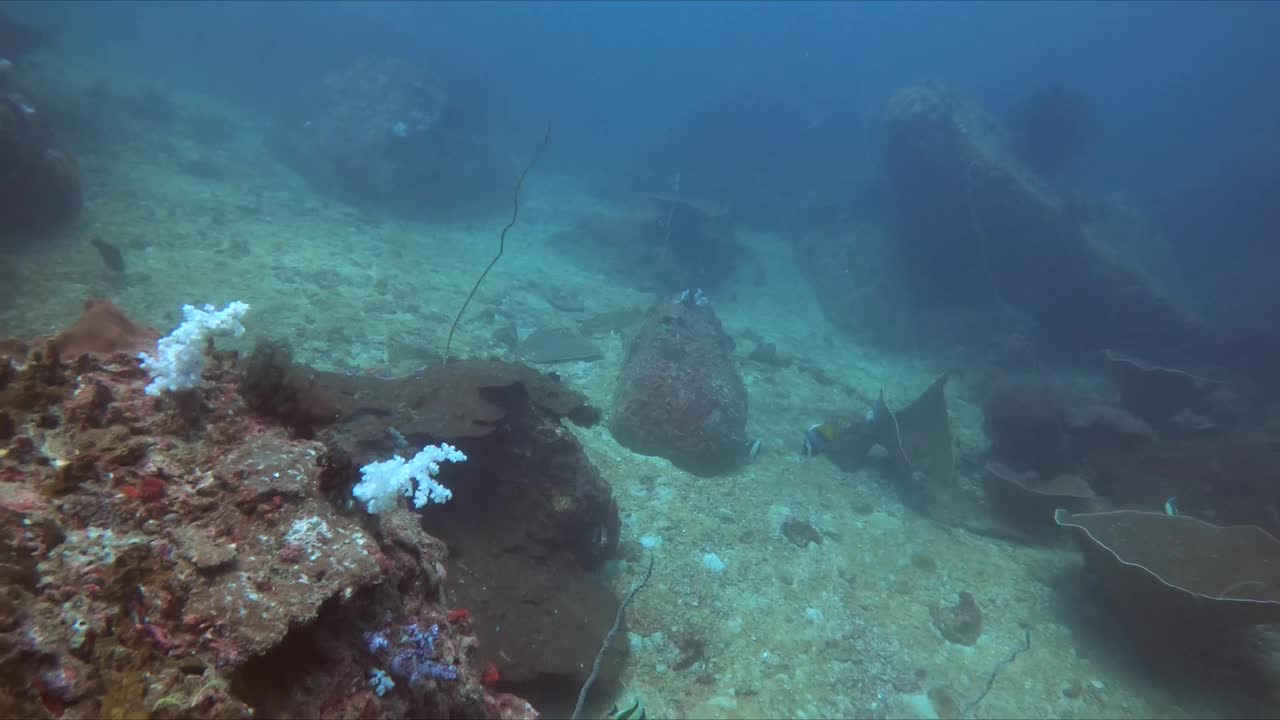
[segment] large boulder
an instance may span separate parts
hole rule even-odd
[[[427,444],[446,442],[459,447],[471,458],[451,473],[458,481],[448,506],[427,509],[424,514],[434,520],[433,530],[452,545],[466,541],[491,544],[500,551],[539,559],[544,569],[553,561],[565,563],[562,573],[595,569],[611,557],[617,546],[620,520],[610,485],[593,466],[573,434],[563,428],[562,418],[588,426],[599,418],[582,395],[525,365],[492,360],[466,360],[432,367],[421,375],[387,379],[319,372],[312,373],[315,386],[337,410],[337,420],[318,435],[332,446],[340,446],[360,464],[397,454],[412,454]]]
[[[266,140],[271,151],[321,192],[357,206],[419,217],[481,207],[488,209],[510,200],[510,178],[485,131],[492,118],[477,110],[476,103],[451,92],[442,78],[399,59],[366,57],[303,88],[273,124]]]
[[[1168,289],[1177,286],[1162,237],[1135,212],[1119,207],[1082,203],[1059,192],[1023,164],[1014,153],[1007,131],[974,103],[935,87],[919,86],[899,90],[889,103],[884,154],[895,206],[900,249],[917,297],[942,305],[996,303],[1012,306],[1033,316],[1048,339],[1079,346],[1125,341],[1167,346],[1203,336],[1203,331]]]
[[[747,392],[732,357],[733,341],[724,331],[710,303],[687,298],[677,302],[660,302],[652,311],[629,349],[616,392],[610,428],[617,441],[635,452],[667,458],[678,467],[698,475],[713,475],[729,470],[742,456],[746,440]]]
[[[448,442],[464,450],[469,460],[448,469],[452,500],[420,511],[421,523],[448,545],[449,600],[469,612],[482,647],[480,658],[497,669],[489,684],[492,689],[523,694],[553,716],[566,716],[591,668],[590,661],[611,626],[619,599],[593,572],[616,554],[621,518],[610,485],[591,462],[574,434],[564,427],[563,418],[589,426],[599,417],[583,396],[555,379],[521,364],[491,360],[463,360],[433,366],[420,375],[388,379],[314,372],[316,387],[328,394],[340,417],[318,435],[332,448],[342,448],[355,465],[399,453],[407,456],[428,443]],[[625,635],[617,637],[596,681],[600,698],[614,690],[626,656]]]

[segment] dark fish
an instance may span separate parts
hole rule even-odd
[[[126,268],[125,260],[123,255],[115,246],[104,241],[98,236],[94,236],[91,242],[97,249],[104,263],[112,270],[118,272],[124,272]]]

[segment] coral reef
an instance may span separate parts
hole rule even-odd
[[[375,520],[325,491],[354,481],[339,451],[316,441],[296,439],[248,410],[241,398],[233,356],[215,354],[196,393],[203,421],[198,431],[172,421],[170,403],[144,394],[147,378],[135,353],[114,351],[137,327],[117,322],[118,337],[73,347],[84,351],[69,365],[45,346],[0,362],[0,416],[5,417],[0,458],[0,517],[5,539],[0,546],[0,602],[6,619],[0,628],[0,715],[28,717],[537,716],[531,705],[490,688],[468,613],[445,606],[447,550],[423,531],[418,515],[401,508]],[[394,688],[374,681],[389,659],[369,649],[369,633],[399,637],[410,628],[432,628],[429,659],[436,672],[411,672],[403,661]],[[113,316],[102,303],[90,303],[86,317]]]
[[[636,452],[664,457],[680,468],[698,475],[714,475],[728,470],[743,459],[746,440],[747,393],[732,356],[733,342],[722,328],[711,303],[659,301],[630,345],[615,394],[610,429],[617,441]]]

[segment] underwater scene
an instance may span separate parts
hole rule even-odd
[[[1280,216],[1280,4],[1232,2],[0,2],[0,718],[1267,718],[1280,716]]]

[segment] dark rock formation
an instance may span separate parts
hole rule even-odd
[[[309,368],[293,363],[291,349],[282,342],[260,341],[246,361],[241,372],[239,385],[241,394],[249,408],[262,416],[271,417],[299,437],[312,437],[316,429],[336,419],[337,410],[327,395],[316,383],[313,372]]]
[[[1116,378],[1124,405],[1132,412],[1161,431],[1187,429],[1191,418],[1197,418],[1203,427],[1221,427],[1231,425],[1244,410],[1243,401],[1228,382],[1200,375],[1179,368],[1158,365],[1137,357],[1107,350],[1104,354]]]
[[[1017,104],[1010,119],[1015,148],[1021,160],[1039,173],[1051,175],[1067,169],[1087,154],[1098,132],[1089,101],[1080,93],[1061,85],[1052,85],[1038,90]]]
[[[750,250],[737,241],[733,218],[725,205],[680,194],[658,193],[649,196],[650,207],[633,217],[589,217],[570,229],[553,235],[550,240],[554,247],[582,266],[616,277],[632,286],[655,289],[662,293],[673,292],[688,287],[715,291],[751,256]]]
[[[365,58],[315,81],[275,121],[267,139],[271,151],[321,191],[361,207],[382,209],[410,216],[434,216],[476,208],[492,209],[509,200],[510,170],[499,159],[484,129],[494,118],[480,116],[447,89],[441,77],[393,58]]]
[[[656,208],[655,223],[648,228],[658,242],[651,243],[666,267],[661,271],[672,288],[699,287],[709,290],[718,289],[742,260],[746,250],[735,240],[734,226],[727,206],[675,193],[657,193],[650,197]]]
[[[852,219],[844,216],[807,218],[795,236],[789,239],[795,264],[811,285],[826,318],[848,335],[882,347],[909,348],[914,352],[923,347],[953,347],[958,343],[974,339],[971,335],[965,338],[954,322],[939,326],[951,332],[937,333],[921,327],[922,315],[909,303],[912,297],[906,271],[898,260],[894,238],[885,228],[889,219],[880,207]]]
[[[0,58],[11,60],[17,60],[28,53],[48,43],[49,37],[47,32],[39,28],[22,23],[0,11]]]
[[[1042,474],[1053,474],[1062,471],[1075,461],[1069,450],[1065,424],[1067,408],[1065,399],[1057,386],[1045,378],[1024,375],[1007,377],[996,382],[983,403],[984,422],[987,435],[991,438],[993,454],[1023,469],[1030,469]]]
[[[1095,488],[1121,506],[1161,509],[1167,500],[1174,498],[1179,511],[1221,523],[1251,523],[1280,535],[1280,443],[1274,434],[1259,429],[1255,430],[1164,439],[1134,448],[1092,452],[1087,460],[1096,471]]]
[[[497,668],[495,688],[526,693],[553,708],[570,707],[602,639],[607,633],[619,600],[591,571],[615,553],[620,529],[619,513],[609,487],[562,422],[564,416],[589,424],[597,419],[583,397],[524,365],[494,361],[459,361],[429,369],[421,376],[389,380],[316,373],[316,384],[330,393],[341,414],[337,422],[319,434],[332,446],[347,448],[358,464],[399,454],[409,456],[428,443],[448,442],[462,448],[470,459],[448,469],[448,484],[454,496],[447,504],[422,509],[424,525],[449,546],[450,594],[477,619],[476,630],[485,645],[483,659]],[[605,691],[615,682],[625,654],[620,644],[609,656],[599,681]]]
[[[72,221],[81,209],[82,197],[77,165],[71,155],[59,146],[45,117],[32,101],[16,90],[6,89],[0,83],[0,226],[7,231],[44,229]],[[10,239],[9,231],[0,236],[0,242]]]
[[[546,562],[501,548],[499,541],[485,541],[478,532],[465,539],[449,533],[450,561],[445,565],[452,583],[448,590],[456,606],[467,608],[478,621],[475,628],[486,662],[498,671],[493,688],[525,696],[549,717],[568,717],[577,694],[590,671],[593,660],[609,630],[621,599],[592,575],[565,566],[561,560],[552,559]],[[618,679],[629,651],[625,630],[614,637],[591,695],[605,698],[616,692]],[[485,524],[483,531],[497,530],[498,525]],[[510,540],[513,536],[500,534],[500,540]],[[513,518],[493,518],[494,523]]]
[[[638,453],[665,457],[684,470],[699,475],[712,475],[726,471],[743,458],[747,415],[747,393],[732,356],[733,342],[722,328],[711,304],[696,304],[691,300],[679,302],[661,301],[653,310],[629,349],[616,392],[610,429],[620,443]]]
[[[174,433],[165,406],[144,393],[149,377],[127,345],[145,334],[115,310],[109,323],[84,323],[58,337],[82,352],[66,365],[49,344],[22,357],[0,358],[0,417],[8,418],[0,458],[0,636],[4,667],[0,677],[0,710],[8,717],[534,717],[531,706],[484,685],[487,675],[468,614],[444,606],[446,547],[424,531],[420,515],[404,508],[373,519],[323,491],[330,449],[317,442],[296,440],[245,410],[223,356],[214,355],[200,396],[209,405],[204,433]],[[367,633],[391,634],[412,626],[432,629],[431,659],[444,674],[433,679],[407,677],[369,648]],[[374,668],[397,674],[395,689],[378,695],[368,680]],[[85,318],[104,315],[105,305],[90,306]]]
[[[973,104],[940,89],[920,86],[898,91],[889,104],[884,154],[895,203],[901,250],[917,298],[935,304],[1004,303],[1034,316],[1046,341],[1098,346],[1119,340],[1175,346],[1207,334],[1168,293],[1176,278],[1166,277],[1167,248],[1152,227],[1130,212],[1115,207],[1085,206],[1058,193],[1015,157],[1006,131]]]
[[[420,377],[384,379],[315,372],[314,385],[327,393],[338,410],[338,419],[320,435],[333,446],[345,448],[360,465],[398,453],[410,456],[427,444],[447,442],[461,448],[471,459],[451,469],[453,498],[445,507],[427,509],[434,528],[446,539],[477,537],[504,549],[541,561],[566,555],[585,568],[595,568],[611,556],[618,540],[619,518],[610,487],[587,458],[576,438],[560,425],[563,417],[589,425],[599,418],[581,395],[524,365],[494,361],[461,361],[431,368]]]

